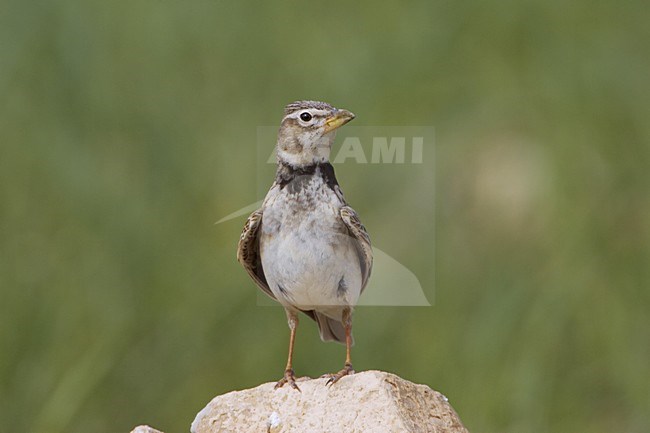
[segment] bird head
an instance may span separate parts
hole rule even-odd
[[[327,103],[315,101],[297,101],[286,106],[283,119],[278,133],[277,149],[278,159],[297,167],[309,165],[316,163],[329,161],[330,150],[335,137],[336,129],[354,119],[355,115],[347,110],[336,108]]]

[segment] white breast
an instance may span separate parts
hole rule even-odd
[[[320,311],[339,310],[342,305],[356,305],[361,289],[361,271],[354,239],[349,234],[339,215],[340,208],[343,204],[330,188],[323,184],[320,176],[314,176],[311,181],[295,194],[278,188],[270,191],[265,204],[260,237],[260,250],[263,268],[270,287],[276,298],[284,305],[290,305],[303,310],[316,310]]]

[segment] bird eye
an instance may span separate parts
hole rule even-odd
[[[312,115],[308,112],[304,112],[300,114],[300,119],[306,122],[310,121],[312,119]]]

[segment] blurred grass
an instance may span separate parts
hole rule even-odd
[[[4,0],[0,20],[0,432],[124,432],[145,421],[169,432],[186,431],[193,416],[213,395],[278,378],[285,359],[287,329],[280,309],[256,307],[256,290],[233,258],[242,219],[214,227],[215,220],[258,199],[253,177],[256,127],[277,124],[284,104],[298,98],[322,99],[355,111],[359,125],[432,125],[436,127],[436,270],[406,242],[396,246],[400,261],[413,268],[436,301],[432,308],[362,308],[356,313],[356,368],[388,370],[446,393],[471,432],[649,431],[650,348],[650,162],[649,9],[644,2],[475,1],[461,2],[286,2],[282,4],[214,1],[23,2]],[[374,187],[380,178],[355,179],[355,170],[344,170],[343,187],[376,239],[393,239],[400,214]],[[343,348],[319,342],[311,323],[298,335],[296,367],[300,373],[316,375],[339,368]],[[433,184],[409,191],[397,184],[387,195],[432,194]]]

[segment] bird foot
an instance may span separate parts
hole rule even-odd
[[[278,389],[288,383],[292,388],[300,392],[301,392],[300,388],[297,386],[295,376],[293,369],[287,369],[286,371],[285,369],[284,377],[277,382],[274,388],[274,389]]]
[[[333,374],[327,374],[321,377],[329,378],[325,385],[332,385],[339,381],[343,377],[349,375],[354,374],[355,372],[351,364],[346,363],[343,369],[337,373]]]

